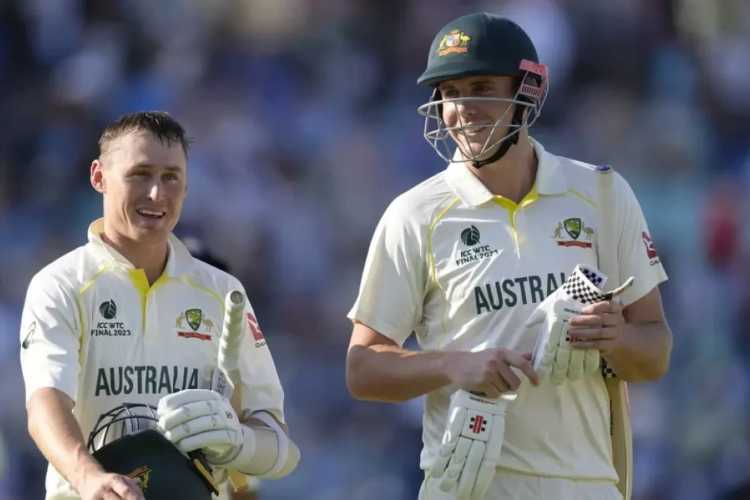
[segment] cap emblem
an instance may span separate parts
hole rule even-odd
[[[468,47],[471,37],[465,33],[459,30],[453,30],[444,35],[437,50],[438,56],[444,56],[449,54],[462,53],[468,52]]]

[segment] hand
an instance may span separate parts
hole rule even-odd
[[[521,380],[511,367],[515,367],[528,377],[532,383],[538,384],[539,379],[531,364],[531,357],[529,353],[521,354],[505,349],[496,348],[475,352],[456,352],[450,361],[448,375],[452,383],[467,391],[478,393],[489,399],[495,399],[504,393],[516,391],[521,384]]]
[[[484,398],[459,389],[452,395],[447,426],[443,436],[438,455],[432,467],[428,471],[426,482],[422,497],[425,500],[451,499],[458,500],[482,500],[494,477],[503,442],[506,410],[511,400],[502,398],[494,399]]]
[[[86,475],[80,485],[76,488],[80,495],[82,500],[144,500],[144,496],[136,480],[126,476],[100,470]]]
[[[158,428],[162,434],[179,448],[185,454],[198,449],[203,451],[208,462],[214,465],[221,465],[230,461],[238,455],[242,448],[243,440],[242,427],[234,410],[226,399],[216,392],[206,389],[188,389],[162,397],[159,401],[157,411],[159,417]]]
[[[604,301],[582,308],[581,314],[571,318],[569,322],[568,337],[573,348],[578,350],[595,349],[606,357],[621,345],[625,322],[622,305],[612,301]]]
[[[559,384],[568,379],[575,380],[587,375],[597,373],[601,362],[599,350],[591,347],[572,348],[569,335],[570,321],[575,317],[581,317],[588,304],[602,301],[606,296],[599,287],[605,283],[607,278],[601,272],[578,265],[560,288],[548,296],[535,310],[525,324],[527,328],[537,327],[538,331],[533,357],[533,366],[554,383]],[[585,320],[588,326],[598,323],[591,323],[594,319],[588,316]],[[622,287],[616,291],[621,292],[626,287]]]

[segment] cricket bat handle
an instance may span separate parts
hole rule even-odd
[[[232,290],[225,296],[225,308],[221,339],[219,345],[217,365],[219,370],[229,384],[229,388],[218,391],[229,397],[237,389],[241,380],[239,369],[239,355],[243,334],[243,315],[245,303],[244,294],[238,290]]]

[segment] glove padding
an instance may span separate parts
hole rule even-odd
[[[587,305],[611,299],[632,284],[634,278],[629,278],[624,285],[606,294],[602,289],[607,280],[607,276],[592,268],[581,265],[577,265],[564,284],[540,303],[525,324],[526,328],[538,328],[538,334],[532,358],[533,366],[542,379],[548,378],[555,384],[562,384],[566,379],[575,380],[600,372],[601,358],[598,349],[573,349],[568,335],[569,321],[572,317],[582,314],[582,308]]]
[[[448,499],[463,500],[482,500],[494,477],[502,446],[504,434],[506,408],[515,395],[506,398],[490,399],[459,389],[452,396],[447,425],[436,461],[428,471],[425,487],[422,497],[426,500]]]
[[[203,451],[207,461],[213,465],[221,465],[231,461],[240,453],[243,445],[243,431],[237,415],[228,400],[216,392],[206,389],[187,389],[162,397],[159,401],[157,409],[158,417],[158,430],[185,454],[198,449]]]

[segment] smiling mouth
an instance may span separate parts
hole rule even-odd
[[[144,209],[136,209],[137,213],[142,216],[147,218],[154,219],[159,219],[163,218],[167,213],[163,211],[159,211]]]
[[[462,133],[468,136],[474,136],[482,134],[486,132],[492,128],[492,125],[486,124],[470,124],[462,126]]]
[[[483,133],[486,131],[483,129],[474,129],[476,130],[465,131],[464,134],[468,137],[475,137],[483,135],[487,135]]]

